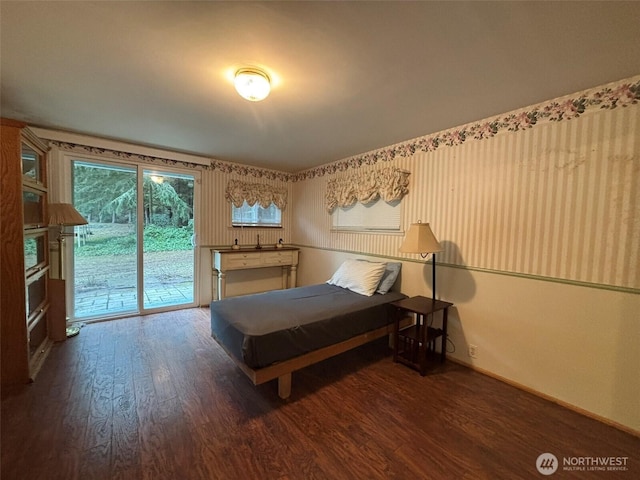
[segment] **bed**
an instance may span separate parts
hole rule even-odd
[[[281,398],[289,398],[291,391],[291,373],[295,371],[392,333],[393,329],[393,317],[389,304],[406,296],[391,289],[400,269],[400,263],[391,264],[357,261],[345,261],[327,283],[230,298],[211,302],[211,328],[213,337],[255,385],[278,378],[278,393]],[[374,274],[369,273],[371,269],[376,269]],[[363,270],[369,274],[363,276]]]

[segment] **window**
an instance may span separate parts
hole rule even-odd
[[[339,207],[334,210],[332,214],[332,229],[339,231],[382,232],[399,232],[401,227],[401,222],[400,199],[389,203],[379,200],[368,204],[356,203],[347,207]]]
[[[339,231],[374,232],[383,233],[401,233],[401,210],[400,203],[402,199],[408,192],[409,176],[411,172],[393,167],[379,169],[359,171],[338,176],[328,179],[325,197],[327,211],[331,214],[332,230]]]
[[[287,189],[265,183],[250,183],[233,179],[228,182],[225,194],[225,198],[231,203],[231,220],[232,226],[282,227],[281,212],[286,208],[287,200]],[[269,205],[264,209],[263,205]]]
[[[238,208],[231,204],[232,214],[232,226],[249,226],[272,227],[282,227],[281,214],[281,210],[273,203],[266,209],[260,206],[257,201],[252,207],[245,200],[243,205]]]

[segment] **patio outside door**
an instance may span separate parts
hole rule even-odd
[[[143,170],[143,254],[143,308],[147,309],[190,304],[194,304],[194,244],[193,240],[194,230],[194,177],[155,170]]]
[[[141,313],[153,310],[182,308],[195,305],[194,247],[192,241],[194,230],[194,197],[195,179],[193,175],[180,172],[81,160],[72,161],[74,206],[89,222],[87,226],[76,227],[73,260],[73,320],[87,320],[110,316]]]

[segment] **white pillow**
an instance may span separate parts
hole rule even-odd
[[[385,271],[386,263],[370,262],[363,262],[355,260],[345,260],[327,283],[345,288],[360,294],[367,296],[373,295]]]

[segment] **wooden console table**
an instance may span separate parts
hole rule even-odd
[[[294,247],[284,247],[280,248],[270,247],[263,247],[262,249],[248,248],[242,248],[237,250],[229,249],[212,249],[212,286],[217,285],[217,295],[214,291],[212,295],[213,300],[220,300],[226,297],[226,272],[236,270],[244,270],[282,266],[282,289],[296,287],[296,279],[299,249]],[[291,285],[288,285],[289,271],[291,275]]]

